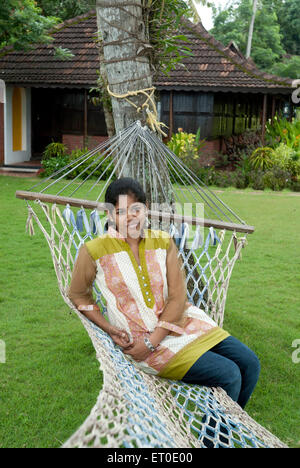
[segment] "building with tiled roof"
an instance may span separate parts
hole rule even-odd
[[[47,144],[52,141],[61,141],[71,148],[82,146],[85,140],[91,147],[107,136],[102,108],[93,106],[88,98],[90,88],[95,87],[97,83],[99,64],[99,55],[96,43],[97,33],[96,13],[92,11],[58,25],[52,34],[54,41],[50,44],[38,44],[28,51],[14,51],[7,48],[0,51],[0,82],[4,91],[6,104],[0,104],[0,162],[7,164],[28,160],[34,155],[40,155]],[[233,43],[225,47],[211,36],[200,23],[196,25],[187,22],[183,27],[183,31],[188,37],[193,55],[183,59],[183,66],[178,67],[167,76],[160,74],[154,83],[161,96],[160,104],[161,120],[168,125],[170,134],[180,127],[187,131],[195,132],[201,126],[201,135],[211,141],[215,149],[221,149],[221,138],[252,128],[256,129],[262,120],[272,116],[284,104],[290,101],[292,81],[260,72],[251,60],[246,60]],[[67,60],[62,60],[56,53],[56,48],[69,49],[73,55]]]
[[[175,89],[182,90],[187,89],[197,91],[223,91],[251,93],[255,93],[259,92],[271,94],[275,94],[281,92],[289,94],[292,80],[267,74],[259,70],[251,59],[246,59],[236,46],[233,41],[226,47],[218,41],[205,29],[201,23],[195,25],[188,22],[181,32],[188,38],[189,42],[188,46],[193,54],[183,60],[184,67],[177,67],[176,70],[170,72],[168,78],[161,75],[157,82],[157,87],[161,89]]]

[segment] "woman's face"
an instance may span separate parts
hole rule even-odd
[[[119,195],[118,201],[112,214],[112,219],[116,226],[117,231],[126,238],[129,237],[129,238],[138,239],[144,224],[147,212],[147,208],[148,204],[144,205],[143,203],[137,201],[135,197],[129,194],[127,195]]]

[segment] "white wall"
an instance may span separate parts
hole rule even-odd
[[[0,103],[5,103],[5,98],[6,90],[5,83],[1,78],[0,81]]]
[[[22,109],[23,113],[22,118],[22,127],[23,131],[22,140],[23,151],[13,151],[13,133],[12,106],[13,86],[6,86],[5,122],[4,120],[5,134],[5,164],[10,164],[27,161],[31,159],[31,88],[23,88],[23,95],[22,104],[24,103]]]

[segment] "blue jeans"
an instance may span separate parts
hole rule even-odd
[[[194,364],[184,376],[181,380],[184,382],[212,387],[220,387],[224,389],[231,398],[244,408],[250,397],[257,383],[260,371],[260,364],[258,358],[248,347],[232,336],[229,336],[221,342],[202,355]]]

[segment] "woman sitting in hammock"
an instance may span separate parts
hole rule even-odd
[[[104,197],[108,207],[108,229],[105,234],[83,245],[80,249],[75,265],[69,291],[69,298],[85,316],[110,335],[112,339],[135,365],[142,370],[162,377],[196,384],[223,388],[234,401],[244,408],[253,391],[258,379],[260,366],[256,355],[242,343],[221,328],[202,310],[187,301],[187,296],[185,276],[175,243],[168,233],[160,230],[144,229],[148,205],[144,191],[138,182],[130,178],[120,178],[110,184]],[[107,302],[108,321],[102,316],[92,294],[94,280]]]

